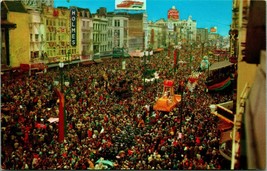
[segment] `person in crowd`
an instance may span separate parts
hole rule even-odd
[[[172,69],[172,60],[166,57],[168,52],[162,52],[152,56],[149,62],[159,74],[160,81],[143,84],[142,62],[136,58],[130,58],[126,60],[127,70],[121,70],[121,64],[119,60],[115,59],[101,63],[87,66],[72,67],[70,72],[65,73],[66,77],[72,79],[71,87],[64,87],[65,96],[66,124],[66,135],[63,143],[58,141],[58,122],[49,123],[49,118],[57,118],[59,113],[57,96],[54,90],[55,86],[53,82],[58,75],[57,71],[52,69],[43,75],[33,76],[24,75],[17,78],[2,80],[1,85],[2,121],[2,169],[40,169],[44,170],[57,169],[70,170],[104,168],[103,164],[95,163],[100,158],[112,161],[115,169],[134,169],[138,170],[145,169],[223,169],[222,158],[219,153],[219,141],[220,133],[216,126],[219,119],[209,113],[209,107],[211,103],[225,102],[231,99],[231,95],[217,94],[209,94],[205,92],[205,84],[206,74],[201,75],[196,88],[193,92],[187,91],[186,86],[182,89],[175,85],[175,92],[184,92],[182,102],[173,110],[171,114],[153,110],[156,96],[163,89],[163,79],[173,79],[177,85],[182,81],[186,81],[190,74],[187,66],[180,66],[176,73]],[[197,69],[202,58],[198,56],[198,51],[192,53],[196,57],[192,64],[193,71]],[[185,60],[189,53],[181,48],[180,59]]]

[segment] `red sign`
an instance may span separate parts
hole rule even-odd
[[[179,19],[179,12],[175,9],[171,9],[169,10],[168,11],[168,19],[180,20]]]
[[[212,33],[216,33],[217,32],[217,28],[216,27],[212,27],[211,29],[210,27],[210,32]]]

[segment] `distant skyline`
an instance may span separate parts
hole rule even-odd
[[[212,27],[217,26],[217,33],[223,36],[228,36],[228,32],[229,32],[232,21],[232,6],[233,0],[146,0],[146,12],[148,16],[148,21],[156,21],[162,18],[167,19],[167,14],[168,10],[174,6],[179,12],[180,20],[187,20],[190,15],[194,21],[195,19],[197,23],[197,28],[206,28],[210,29]],[[108,12],[115,11],[115,0],[68,0],[54,0],[55,7],[62,6],[66,7],[73,6],[90,9],[91,13],[96,13],[97,9],[101,7],[106,7]]]

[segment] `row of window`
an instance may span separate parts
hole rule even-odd
[[[42,33],[41,36],[38,34],[33,34],[35,35],[31,34],[30,35],[30,41],[36,41],[36,42],[40,41],[44,41],[44,38]]]
[[[106,41],[107,39],[107,35],[105,34],[93,34],[93,41],[102,42]]]
[[[63,56],[65,55],[67,58],[68,52],[67,54],[68,50],[66,48],[62,49],[59,49],[53,48],[51,49],[47,49],[46,52],[48,56],[60,56],[64,55]],[[70,53],[69,55],[75,54],[77,53],[76,50],[77,49],[70,49]]]
[[[105,24],[99,23],[101,24],[97,23],[94,23],[93,25],[93,29],[96,30],[106,30],[107,29],[107,25]]]
[[[83,21],[82,23],[82,27],[84,27],[89,28],[90,26],[90,21]]]
[[[65,26],[66,28],[67,24],[67,19],[59,19],[55,20],[54,18],[48,19],[50,18],[46,19],[46,25],[49,26]]]
[[[127,27],[128,25],[128,21],[127,20],[123,20],[123,25],[121,25],[121,20],[114,20],[114,26],[117,27],[122,27],[120,26]]]

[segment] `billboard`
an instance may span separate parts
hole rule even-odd
[[[121,9],[126,10],[146,10],[146,0],[115,0],[115,9],[117,10]]]

